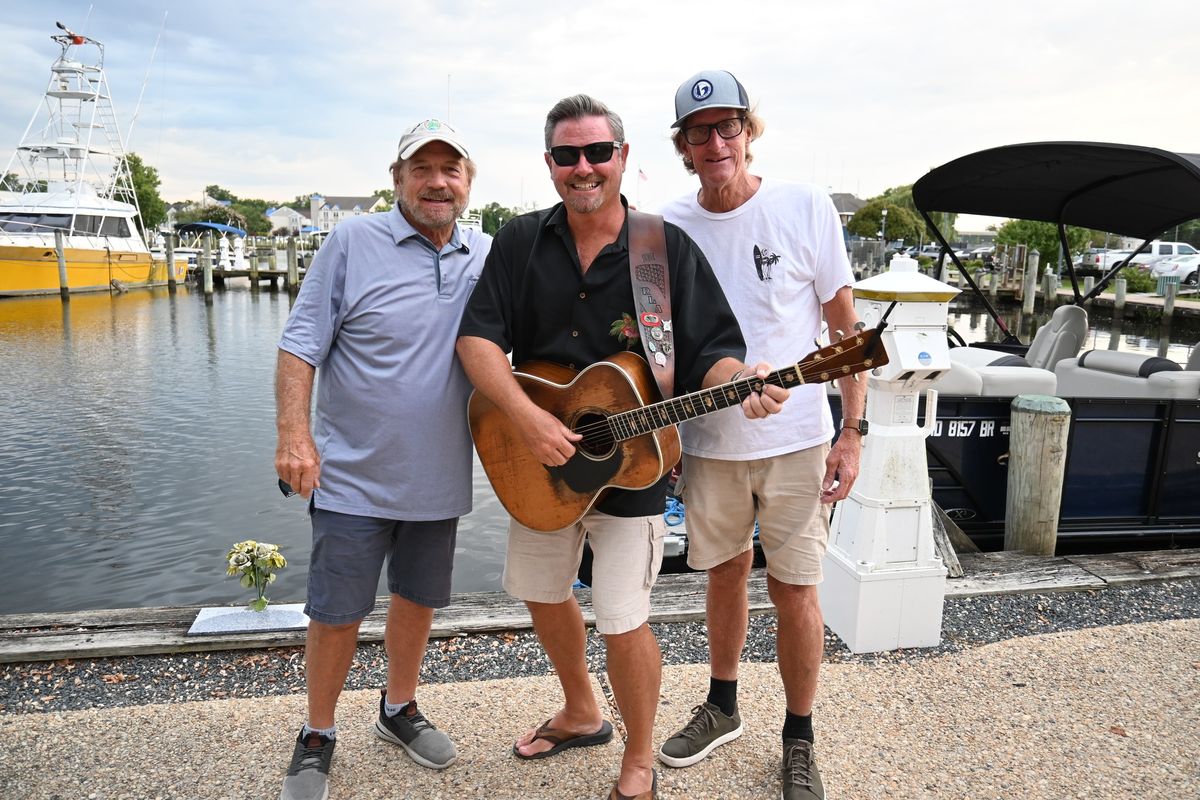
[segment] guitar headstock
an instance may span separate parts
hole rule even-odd
[[[880,330],[872,328],[858,331],[847,337],[812,352],[795,365],[805,383],[821,383],[856,374],[888,363],[887,352],[880,338]]]

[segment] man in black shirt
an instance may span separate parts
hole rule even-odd
[[[519,216],[499,231],[461,323],[458,354],[475,388],[505,412],[541,464],[560,467],[570,459],[580,438],[556,417],[534,404],[515,381],[506,353],[512,351],[515,365],[535,358],[582,369],[623,349],[641,350],[629,264],[627,208],[619,188],[628,153],[620,118],[595,99],[579,94],[561,101],[547,114],[545,159],[562,202],[550,209]],[[511,521],[503,582],[506,591],[527,603],[538,635],[559,677],[565,695],[564,707],[541,727],[527,732],[513,747],[518,758],[542,758],[566,748],[607,743],[613,730],[596,705],[587,669],[583,617],[571,591],[586,534],[593,545],[593,603],[599,632],[605,637],[609,678],[628,733],[619,779],[610,797],[654,798],[652,731],[661,675],[661,654],[648,624],[649,594],[661,563],[666,478],[638,491],[611,489],[579,523],[551,533],[537,532]],[[677,394],[720,385],[748,370],[741,332],[705,256],[681,230],[668,223],[666,228]],[[743,414],[754,419],[778,412],[788,393],[780,387],[766,386],[762,394],[752,394],[742,404]],[[759,363],[754,370],[764,378],[770,367]]]

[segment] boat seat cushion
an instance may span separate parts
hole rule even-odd
[[[952,360],[950,369],[938,377],[930,386],[941,394],[952,395],[999,397],[1011,397],[1020,394],[1041,394],[1054,395],[1056,390],[1056,376],[1051,371],[1024,366],[996,366],[992,365],[974,366]]]
[[[973,367],[978,367],[992,365],[999,360],[1012,358],[1011,354],[1000,350],[995,350],[980,346],[969,346],[967,347],[951,347],[948,352],[951,361],[956,364],[963,364]]]
[[[1182,371],[1177,363],[1159,357],[1119,351],[1093,350],[1085,353],[1078,358],[1060,361],[1054,369],[1058,379],[1059,395],[1065,397],[1124,397],[1158,399],[1200,399],[1200,371]]]

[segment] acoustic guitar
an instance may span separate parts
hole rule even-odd
[[[529,362],[516,368],[513,376],[533,401],[583,438],[575,444],[576,452],[564,466],[546,467],[535,458],[505,413],[476,390],[468,404],[469,428],[483,467],[499,500],[514,519],[533,530],[554,531],[579,521],[608,488],[643,489],[657,483],[679,460],[682,448],[675,424],[736,405],[768,384],[789,388],[809,383],[822,383],[888,363],[877,329],[863,331],[813,352],[800,362],[760,378],[755,376],[663,401],[648,364],[637,353],[621,352],[578,371],[550,362]]]

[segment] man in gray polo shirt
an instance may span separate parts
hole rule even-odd
[[[458,322],[491,245],[491,237],[455,224],[467,204],[475,167],[459,134],[443,122],[429,119],[410,128],[400,140],[397,161],[391,165],[397,205],[388,212],[346,219],[331,234],[311,265],[280,340],[276,380],[278,442],[275,463],[280,479],[309,501],[313,538],[306,611],[310,619],[306,650],[308,718],[298,734],[281,800],[324,800],[336,735],[334,710],[354,655],[360,621],[372,610],[381,568],[386,558],[390,599],[385,636],[389,673],[374,730],[379,737],[401,746],[418,764],[440,770],[456,759],[455,745],[418,710],[415,693],[435,608],[448,605],[458,517],[471,510],[471,444],[464,411],[470,386],[454,353]],[[320,369],[315,425],[308,418],[316,370]]]

